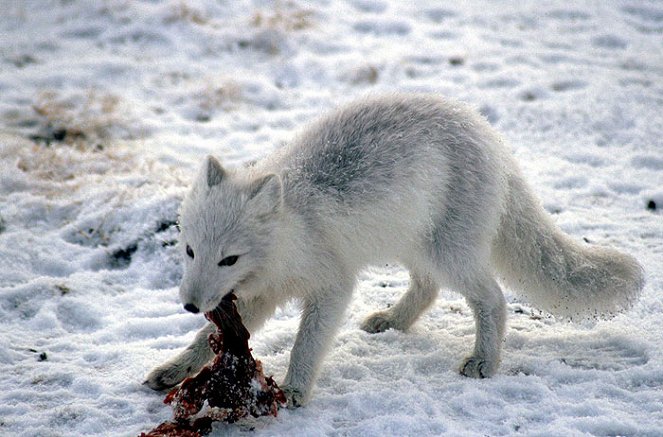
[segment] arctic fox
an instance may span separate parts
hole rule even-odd
[[[369,315],[361,327],[372,334],[390,329],[407,330],[435,300],[440,287],[447,287],[464,295],[477,321],[474,351],[460,365],[461,374],[476,378],[490,377],[497,371],[506,322],[505,299],[496,278],[543,310],[560,316],[607,315],[632,305],[645,283],[642,268],[634,258],[613,249],[580,244],[560,231],[532,194],[506,146],[484,119],[461,104],[427,95],[392,95],[364,99],[327,115],[300,134],[293,142],[255,164],[228,170],[210,155],[180,208],[180,244],[186,262],[179,295],[187,311],[212,311],[226,293],[236,293],[239,310],[250,332],[255,332],[279,305],[293,298],[302,301],[301,321],[283,386],[293,407],[307,402],[319,368],[352,295],[358,273],[368,265],[397,262],[409,270],[411,277],[408,292],[391,308]],[[212,358],[206,339],[213,328],[209,325],[201,330],[191,345],[172,360],[151,371],[146,382],[154,390],[174,386]]]

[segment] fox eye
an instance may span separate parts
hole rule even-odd
[[[186,245],[186,254],[192,259],[194,259],[194,253],[190,246],[188,245]]]
[[[229,256],[221,260],[217,265],[221,267],[226,266],[230,266],[234,265],[237,261],[239,257],[240,256],[232,255],[234,256]]]

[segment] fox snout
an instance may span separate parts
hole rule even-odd
[[[185,310],[191,313],[196,314],[202,312],[212,311],[219,303],[223,296],[220,292],[215,292],[215,288],[208,284],[190,284],[187,282],[183,282],[180,287],[180,300]]]
[[[180,288],[180,302],[182,302],[184,309],[189,312],[196,314],[202,311],[207,311],[205,304],[205,297],[199,292],[197,290],[190,287],[186,287],[184,283]]]
[[[179,297],[184,309],[189,312],[195,314],[210,310],[210,306],[216,305],[216,302],[209,302],[215,298],[211,294],[210,289],[214,289],[208,281],[201,282],[202,273],[195,272],[186,272],[179,288]]]
[[[183,305],[185,310],[186,310],[194,314],[199,312],[199,308],[196,305],[192,303],[187,303]]]

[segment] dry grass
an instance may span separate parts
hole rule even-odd
[[[199,112],[197,117],[198,121],[209,121],[213,114],[219,110],[228,111],[232,110],[242,99],[242,89],[240,84],[232,80],[225,80],[218,84],[211,82],[207,84],[203,90],[195,94],[194,97],[196,99]]]
[[[108,146],[116,144],[119,139],[125,140],[132,137],[132,133],[126,122],[126,106],[118,96],[91,89],[65,97],[55,91],[44,91],[36,96],[32,104],[32,113],[28,118],[31,128],[25,135],[31,142],[21,143],[20,147],[10,148],[15,155],[18,169],[33,176],[42,181],[53,183],[64,183],[71,187],[76,185],[81,176],[93,177],[115,172],[131,171],[135,163],[133,156],[125,149]],[[17,141],[10,138],[8,142],[13,145]]]
[[[150,190],[157,186],[159,190],[170,187],[182,187],[187,185],[189,176],[183,170],[140,155],[136,150],[137,142],[123,142],[102,150],[82,150],[77,148],[59,144],[48,147],[29,141],[18,135],[0,134],[0,166],[6,165],[9,171],[19,171],[30,176],[25,179],[15,175],[14,179],[22,190],[28,187],[32,194],[52,199],[72,195],[79,190],[98,190],[102,193],[108,191],[112,185],[118,184],[123,188],[110,191],[120,205],[140,195],[142,189]]]
[[[123,173],[135,170],[135,157],[127,150],[83,150],[79,148],[65,147],[43,147],[43,145],[33,143],[28,146],[24,146],[19,149],[15,150],[18,159],[16,163],[18,169],[33,176],[40,180],[57,183],[65,183],[72,188],[77,185],[75,181],[82,176],[89,177],[102,176],[112,173]]]
[[[108,93],[104,93],[91,89],[79,94],[64,98],[54,91],[46,91],[39,94],[32,106],[38,120],[38,131],[30,137],[36,142],[45,144],[49,146],[53,143],[61,143],[85,150],[96,149],[101,150],[109,140],[116,138],[133,138],[132,132],[123,116],[126,111],[120,108],[122,103],[119,97]]]
[[[370,64],[358,66],[346,73],[341,76],[341,80],[349,83],[353,85],[373,85],[377,82],[379,78],[380,72],[379,68],[375,66]]]
[[[173,3],[171,13],[164,19],[165,23],[169,24],[180,21],[193,23],[197,25],[204,25],[209,23],[209,19],[200,11],[187,4],[185,0],[180,0],[179,2]]]
[[[300,31],[312,27],[313,10],[307,9],[303,9],[292,2],[276,2],[274,9],[268,12],[262,11],[256,11],[251,20],[251,26],[258,28],[262,28],[285,31]]]

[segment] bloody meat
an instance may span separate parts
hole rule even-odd
[[[256,417],[269,415],[276,416],[278,408],[286,406],[286,396],[271,377],[265,377],[260,361],[254,359],[248,345],[249,333],[243,324],[235,303],[236,296],[230,292],[213,311],[205,313],[205,317],[217,326],[217,331],[209,335],[208,341],[212,350],[216,355],[211,363],[202,368],[196,376],[186,378],[179,387],[172,389],[164,399],[164,403],[172,405],[174,412],[174,420],[163,423],[148,433],[143,433],[140,437],[188,437],[201,436],[210,432],[214,421],[231,423],[248,416]]]

